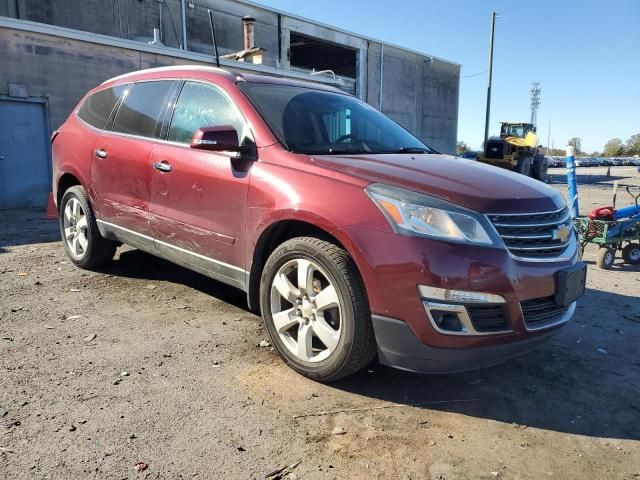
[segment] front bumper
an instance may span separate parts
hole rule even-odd
[[[372,321],[378,345],[378,356],[381,364],[407,371],[430,374],[448,374],[483,368],[502,363],[508,360],[525,354],[542,346],[553,336],[559,332],[560,328],[551,328],[538,335],[504,344],[471,348],[443,348],[426,345],[417,338],[405,322],[373,314]],[[567,322],[574,313],[576,306],[574,302],[556,325]]]
[[[556,292],[556,273],[579,262],[577,249],[558,259],[535,262],[515,258],[506,250],[498,248],[487,248],[405,236],[373,229],[351,226],[342,228],[349,241],[345,243],[355,259],[364,281],[372,313],[378,318],[394,319],[404,324],[412,339],[436,352],[442,350],[450,351],[471,350],[505,346],[505,351],[513,344],[516,351],[524,350],[530,339],[547,336],[550,331],[559,329],[566,320],[539,322],[534,325],[524,321],[528,313],[533,312],[535,317],[543,306],[545,299],[552,299]],[[421,297],[418,290],[420,285],[438,288],[494,294],[504,298],[503,312],[506,328],[480,335],[455,335],[438,330],[425,311],[425,299]],[[384,346],[385,339],[376,334],[378,342]],[[568,309],[561,314],[568,319],[571,313]],[[399,347],[390,351],[400,354],[403,350]]]

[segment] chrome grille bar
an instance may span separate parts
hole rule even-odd
[[[506,247],[515,255],[527,258],[551,258],[559,256],[568,246],[571,242],[572,230],[571,215],[567,207],[555,211],[520,214],[491,214],[487,216],[504,242]],[[563,235],[567,235],[567,230],[570,230],[567,239]]]

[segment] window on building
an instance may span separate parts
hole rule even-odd
[[[232,125],[242,139],[243,121],[236,107],[231,102],[217,87],[197,82],[185,82],[176,105],[168,135],[168,140],[176,142],[189,143],[195,131],[199,128],[214,126]]]
[[[291,67],[317,71],[324,70],[332,70],[337,75],[355,79],[357,68],[357,50],[353,48],[347,47],[295,32],[291,32],[290,37],[290,63]]]
[[[88,97],[78,112],[78,116],[87,123],[97,128],[102,129],[104,128],[115,106],[122,94],[128,85],[119,85],[114,87],[98,91]]]
[[[165,101],[173,82],[171,81],[151,81],[138,83],[133,86],[125,92],[125,96],[121,106],[118,111],[114,126],[114,131],[134,135],[148,137],[156,137],[156,129]]]

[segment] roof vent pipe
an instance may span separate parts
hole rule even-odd
[[[153,32],[153,39],[151,42],[147,42],[151,45],[163,45],[162,41],[161,40],[161,34],[160,29],[154,27]]]
[[[244,50],[248,50],[254,48],[255,44],[255,40],[254,29],[255,18],[248,16],[242,17],[243,27],[243,32]]]

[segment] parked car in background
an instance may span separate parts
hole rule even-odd
[[[583,157],[576,157],[575,160],[575,166],[578,167],[587,167],[589,164],[587,159]]]
[[[613,166],[621,166],[622,164],[622,159],[620,158],[612,158],[610,159]]]
[[[271,77],[241,74],[204,66],[178,66],[136,72],[111,79],[90,91],[53,136],[53,185],[65,253],[77,267],[92,269],[111,261],[119,245],[125,243],[245,291],[249,308],[261,312],[274,349],[291,368],[318,381],[334,381],[362,369],[377,356],[382,363],[406,370],[433,373],[455,372],[493,365],[545,344],[570,319],[584,290],[585,272],[567,203],[555,189],[528,177],[481,163],[439,154],[380,112],[352,96],[334,88]]]
[[[479,155],[479,152],[469,151],[465,152],[463,152],[458,155],[461,158],[469,159],[473,160],[477,160]]]
[[[613,164],[611,160],[607,158],[603,158],[601,161],[600,165],[603,166],[612,166]]]

